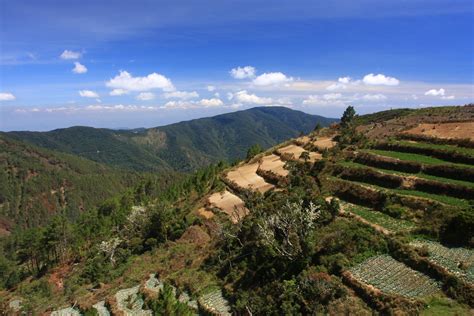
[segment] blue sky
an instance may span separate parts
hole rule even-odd
[[[352,104],[361,114],[390,108],[464,104],[474,101],[474,54],[473,3],[467,0],[394,0],[272,1],[250,0],[226,1],[99,1],[70,1],[0,0],[0,130],[47,130],[75,125],[102,127],[150,127],[257,106],[285,106],[311,113],[338,117],[347,105]]]

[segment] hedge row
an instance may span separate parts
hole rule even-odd
[[[474,141],[468,138],[461,139],[457,138],[441,138],[430,136],[418,134],[400,133],[395,136],[399,139],[405,140],[409,140],[425,142],[435,144],[441,144],[452,145],[469,148],[474,148]]]
[[[393,175],[384,174],[370,168],[350,168],[336,164],[335,169],[335,175],[337,175],[341,178],[346,180],[362,182],[372,184],[383,187],[395,189],[400,187],[403,182],[403,178]]]
[[[419,154],[433,157],[455,163],[471,164],[474,165],[474,156],[467,155],[459,152],[434,148],[425,148],[396,143],[382,142],[375,145],[374,148],[384,150],[403,152],[408,153]]]
[[[403,176],[387,174],[379,172],[371,168],[363,168],[361,167],[353,168],[337,165],[335,168],[334,175],[338,175],[342,179],[353,181],[357,181],[392,189],[403,188],[434,194],[444,195],[462,199],[474,199],[474,189],[463,185],[439,182],[437,181],[419,178],[410,178],[410,181],[405,182]]]
[[[474,168],[466,168],[450,165],[424,165],[418,162],[406,161],[402,161],[394,158],[381,156],[368,153],[359,153],[355,154],[351,153],[347,157],[358,163],[377,168],[392,170],[409,173],[417,173],[422,172],[426,174],[446,178],[467,181],[472,181],[474,178]]]
[[[398,204],[414,210],[425,210],[431,207],[442,207],[448,209],[450,208],[435,201],[410,196],[391,194],[378,190],[371,189],[345,180],[331,179],[329,180],[329,185],[334,195],[343,200],[348,202],[373,208],[380,210],[383,210],[386,204]]]

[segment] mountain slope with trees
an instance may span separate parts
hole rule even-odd
[[[249,147],[258,143],[262,148],[268,148],[292,137],[296,137],[301,133],[308,133],[318,124],[326,126],[338,120],[308,114],[282,107],[260,107],[211,117],[187,121],[156,128],[131,130],[122,130],[98,129],[87,127],[74,127],[46,132],[9,132],[9,136],[47,148],[78,155],[91,160],[137,171],[160,171],[172,169],[178,171],[191,171],[222,160],[231,161],[244,158]]]

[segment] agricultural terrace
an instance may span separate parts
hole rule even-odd
[[[388,215],[378,211],[365,207],[348,203],[344,203],[344,210],[352,213],[358,216],[371,223],[379,226],[393,233],[407,232],[411,230],[415,227],[415,224],[409,221],[400,219],[396,219]]]
[[[440,288],[437,282],[425,275],[412,269],[400,262],[387,255],[378,255],[370,258],[349,270],[354,277],[359,281],[374,287],[387,294],[401,295],[407,298],[417,299],[427,297],[440,292]]]
[[[462,279],[474,285],[474,250],[460,247],[450,248],[444,246],[437,242],[425,240],[417,240],[410,243],[414,247],[427,249],[428,253],[428,259],[432,262],[446,269],[453,274]]]
[[[288,155],[293,160],[301,159],[301,155],[303,152],[307,152],[303,147],[292,144],[287,146],[283,147],[277,149],[277,153],[282,156],[284,156]],[[320,153],[313,152],[309,152],[309,161],[312,162],[322,159],[322,157]]]
[[[289,174],[288,170],[284,169],[285,163],[285,162],[281,160],[279,156],[272,154],[268,155],[261,158],[259,168],[260,169],[264,171],[270,171],[280,176],[285,177]]]
[[[418,135],[429,136],[441,138],[448,138],[469,139],[474,140],[474,122],[452,122],[450,123],[444,123],[434,124],[424,123],[417,126],[407,130],[403,133]]]
[[[215,193],[208,197],[208,201],[210,205],[210,208],[217,208],[221,210],[228,215],[233,223],[237,223],[250,212],[245,206],[245,203],[237,196],[226,190],[224,191]]]
[[[257,172],[259,165],[258,163],[254,163],[250,164],[245,164],[238,167],[228,172],[226,177],[232,182],[236,183],[240,188],[254,190],[264,193],[269,190],[274,188],[274,185],[266,182],[263,177],[259,176]]]

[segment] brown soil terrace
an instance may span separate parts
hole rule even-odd
[[[249,213],[249,210],[245,207],[245,203],[240,198],[229,191],[225,190],[226,191],[215,193],[208,197],[208,201],[212,207],[218,208],[228,215],[234,224],[238,222]]]
[[[428,136],[442,138],[467,139],[474,140],[474,122],[453,122],[451,123],[429,124],[421,124],[404,132],[405,133],[411,134]]]

